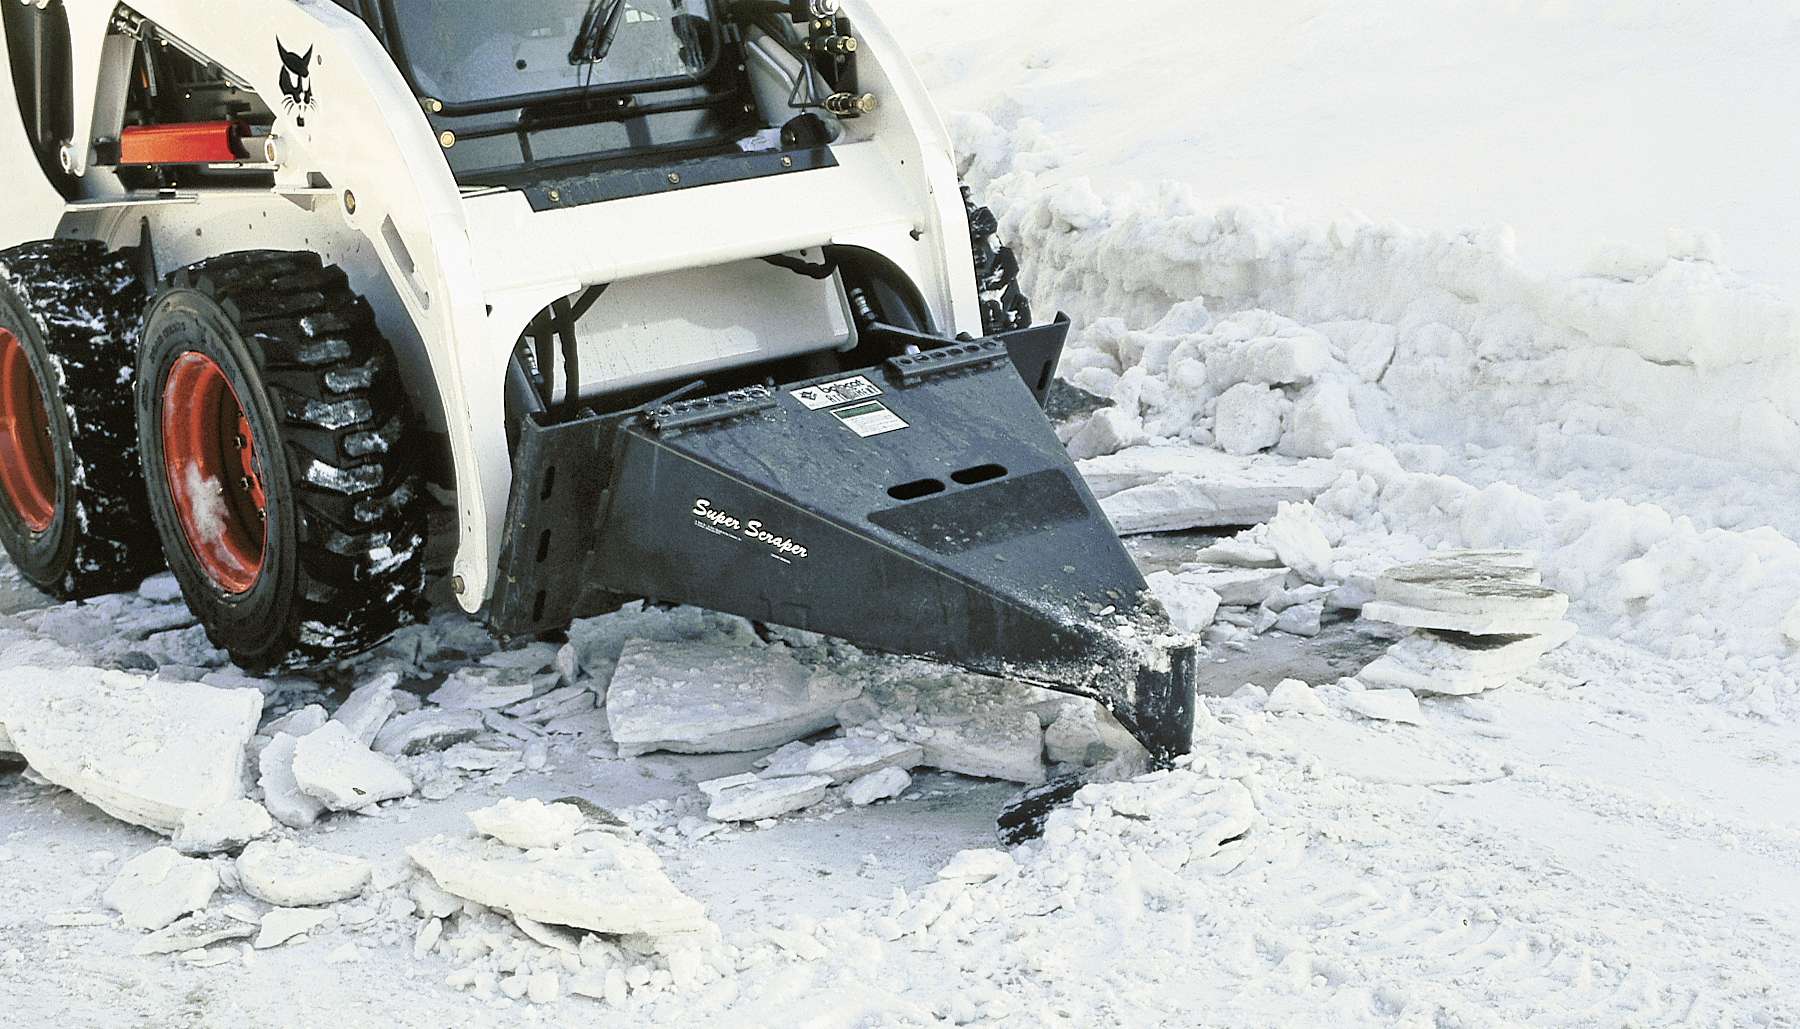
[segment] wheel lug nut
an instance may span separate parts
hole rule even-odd
[[[240,477],[240,484],[243,489],[248,490],[252,489],[253,485],[252,481],[248,476]]]
[[[233,441],[236,448],[243,449],[247,446],[247,441],[244,435],[240,434],[236,434]]]

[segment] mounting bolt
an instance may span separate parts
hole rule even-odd
[[[792,157],[784,155],[780,159],[780,163],[782,167],[792,167]]]
[[[353,192],[349,190],[345,190],[343,197],[343,202],[345,210],[347,214],[354,214],[356,210],[356,199]]]
[[[456,139],[455,133],[449,130],[445,130],[439,134],[438,139],[442,148],[448,149],[454,146]]]
[[[460,575],[454,575],[451,580],[451,588],[453,593],[457,595],[463,594],[466,590],[466,584],[464,578]]]
[[[671,184],[679,184],[680,180],[679,174],[671,171],[667,176],[667,181]]]
[[[548,192],[548,199],[553,202],[559,202],[561,199],[560,189],[552,188]]]
[[[429,97],[424,97],[420,99],[421,108],[430,113],[440,113],[442,110],[442,104],[439,100]]]

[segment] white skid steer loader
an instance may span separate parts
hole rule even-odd
[[[0,537],[25,578],[62,600],[127,588],[166,561],[212,641],[249,670],[301,667],[356,653],[417,614],[430,482],[455,500],[454,595],[505,637],[549,632],[637,597],[686,602],[1099,698],[1162,759],[1188,749],[1196,669],[1039,411],[1068,321],[1033,325],[989,213],[967,204],[942,124],[895,43],[861,0],[1,0],[6,73],[0,84]]]

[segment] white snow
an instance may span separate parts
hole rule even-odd
[[[1019,1],[888,0],[881,8],[947,112],[958,166],[1018,251],[1038,317],[1066,309],[1076,324],[1060,373],[1115,405],[1060,432],[1093,458],[1082,470],[1122,529],[1256,523],[1241,538],[1155,537],[1176,583],[1222,595],[1206,656],[1194,756],[1168,772],[1119,771],[1100,728],[1020,687],[866,655],[783,630],[768,645],[743,619],[643,604],[571,627],[568,643],[503,651],[467,618],[441,612],[333,683],[398,672],[397,706],[430,681],[468,712],[385,752],[422,785],[420,796],[322,819],[288,835],[372,862],[363,893],[317,915],[310,944],[268,952],[228,939],[176,957],[137,957],[100,901],[116,862],[149,839],[5,764],[0,975],[11,1013],[47,1024],[543,1024],[1230,1026],[1790,1025],[1800,1007],[1793,754],[1800,753],[1799,329],[1792,111],[1800,94],[1792,5],[1596,0],[1536,3],[1153,0],[1126,8]],[[698,783],[750,774],[753,754],[620,756],[603,732],[612,670],[632,639],[695,648],[695,656],[774,652],[863,695],[831,706],[848,733],[918,745],[925,767],[882,769],[764,824],[714,822]],[[0,569],[0,668],[64,666],[85,685],[121,662],[267,693],[271,712],[338,708],[339,693],[305,680],[246,680],[204,642],[166,580],[127,595],[47,608]],[[1468,550],[1533,552],[1541,580],[1531,639],[1481,643],[1384,629],[1354,614],[1442,612],[1455,598],[1382,595],[1394,567]],[[553,801],[574,795],[614,810],[624,824],[530,852],[486,840],[428,840],[504,797]],[[930,767],[1041,778],[1046,760],[1123,780],[1085,786],[1035,843],[998,852],[988,825],[1009,790]],[[1232,643],[1317,624],[1315,661],[1245,690]],[[641,889],[582,846],[609,839],[657,875]],[[1399,640],[1372,666],[1334,648],[1342,636]],[[674,920],[700,940],[660,944],[618,933]],[[1508,628],[1491,597],[1463,605],[1474,630]],[[399,856],[409,845],[460,884],[460,897]],[[583,910],[626,914],[602,935],[567,928]],[[243,891],[235,865],[217,860],[222,905]],[[1226,485],[1262,506],[1233,524]],[[315,728],[302,714],[262,754]],[[164,717],[134,702],[120,719]]]

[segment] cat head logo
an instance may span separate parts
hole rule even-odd
[[[276,44],[282,67],[278,83],[283,94],[283,108],[295,116],[295,124],[301,127],[305,126],[305,112],[313,108],[314,100],[310,72],[314,51],[312,46],[303,54],[297,54],[285,48],[277,38]]]

